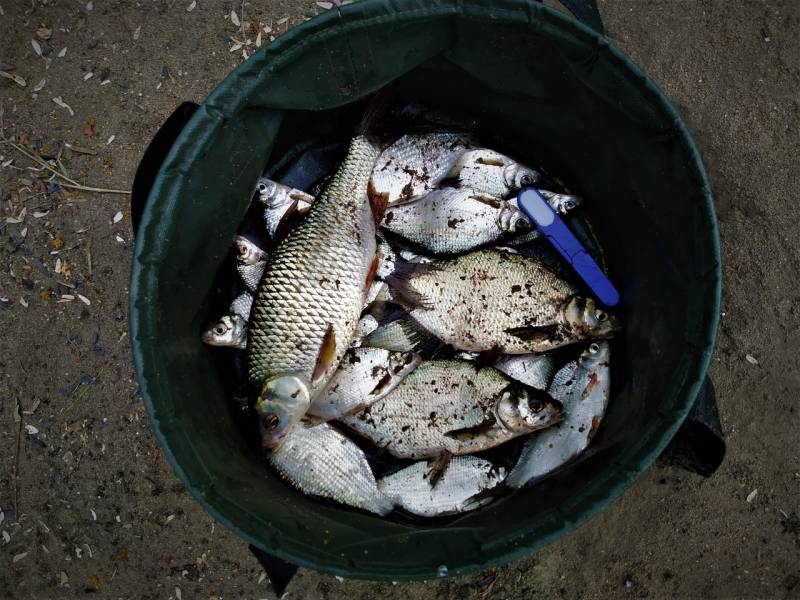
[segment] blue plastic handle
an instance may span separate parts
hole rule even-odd
[[[539,192],[537,188],[527,187],[520,190],[517,197],[517,204],[520,209],[530,220],[536,224],[537,228],[569,263],[589,287],[601,303],[608,307],[613,307],[619,303],[620,297],[617,290],[577,238]]]

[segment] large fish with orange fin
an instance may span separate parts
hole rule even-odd
[[[378,265],[376,250],[376,224],[382,220],[388,198],[369,189],[370,176],[381,149],[380,143],[367,132],[383,108],[386,96],[381,92],[370,104],[340,166],[311,207],[306,217],[277,248],[269,262],[254,300],[248,331],[247,364],[249,383],[260,391],[255,407],[259,420],[263,447],[276,449],[286,434],[304,415],[312,402],[332,378],[353,338],[365,296],[374,278]]]

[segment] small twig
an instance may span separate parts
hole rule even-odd
[[[103,188],[97,188],[88,186],[84,186],[79,184],[73,185],[69,184],[61,183],[61,187],[63,187],[85,191],[101,193],[110,193],[130,195],[132,192],[128,190],[122,190]]]
[[[68,182],[59,184],[63,187],[85,191],[101,193],[112,193],[130,195],[132,191],[126,190],[121,190],[105,188],[100,188],[82,185],[60,172],[56,170],[45,161],[39,157],[29,153],[22,147],[9,140],[0,140],[39,164],[50,171],[56,176]]]

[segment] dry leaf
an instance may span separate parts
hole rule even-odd
[[[22,87],[24,87],[27,85],[25,80],[21,76],[11,73],[4,71],[0,71],[0,76],[7,78],[13,81]]]
[[[74,116],[74,112],[73,110],[69,105],[64,102],[60,96],[57,96],[52,99],[54,103],[55,103],[59,106],[68,110],[71,116]]]
[[[318,1],[317,0],[316,5],[321,8],[327,10],[331,9],[334,5],[330,2]]]
[[[94,134],[94,127],[97,121],[92,117],[88,117],[85,121],[83,125],[83,132],[86,137],[92,137]]]
[[[40,45],[38,41],[34,40],[31,40],[31,44],[36,54],[41,57],[42,55],[42,50]]]
[[[229,51],[232,53],[237,51],[242,48],[243,44],[237,42],[231,47]]]
[[[92,72],[88,72],[83,76],[84,81],[86,81],[91,78],[93,77],[94,73]]]
[[[62,58],[66,55],[67,51],[67,48],[65,47],[60,51],[59,52],[57,56],[60,58]]]
[[[286,17],[284,17],[276,21],[276,25],[282,25],[290,20],[288,16]]]
[[[135,41],[139,39],[141,31],[141,26],[138,26],[133,33],[133,40]]]
[[[262,33],[259,29],[255,42],[256,47],[260,48],[261,47],[262,39]]]
[[[111,135],[106,142],[108,146],[109,145],[114,141],[115,137],[115,135]]]
[[[40,39],[45,40],[49,40],[52,35],[52,30],[46,27],[42,27],[37,30],[37,35]]]
[[[46,82],[46,79],[42,79],[33,89],[33,92],[38,92],[42,90]]]
[[[230,18],[233,24],[237,27],[241,25],[240,20],[235,11],[231,10]]]
[[[111,222],[115,224],[119,222],[123,219],[123,214],[120,210],[113,217]]]
[[[197,4],[196,0],[192,0],[192,1],[188,7],[187,8],[187,12],[191,12],[192,11],[196,8]]]

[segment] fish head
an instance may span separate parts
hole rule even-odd
[[[256,402],[255,407],[258,418],[263,447],[274,451],[279,446],[287,432],[304,416],[311,403],[310,384],[305,378],[299,375],[279,375],[266,380]]]
[[[587,370],[593,371],[602,365],[608,363],[610,352],[610,346],[608,342],[603,341],[593,342],[581,353],[579,359],[580,365]]]
[[[564,407],[561,403],[550,396],[547,392],[531,387],[519,385],[509,385],[501,394],[494,408],[495,417],[506,429],[516,432],[529,432],[545,428],[562,420],[565,415]]]
[[[579,207],[583,204],[582,198],[573,195],[561,194],[554,194],[547,199],[549,204],[560,214],[563,215],[569,214],[573,210]]]
[[[238,315],[233,314],[223,316],[220,320],[208,326],[203,332],[201,336],[202,341],[208,345],[244,349],[246,345],[247,329],[247,323]]]
[[[570,300],[565,309],[565,319],[574,331],[586,333],[590,338],[601,339],[608,339],[621,329],[621,324],[618,318],[598,306],[594,299],[575,296]]]
[[[260,248],[246,237],[240,235],[236,235],[234,241],[237,253],[237,260],[240,264],[251,266],[256,264],[261,261],[266,260],[267,256],[266,252]]]
[[[504,180],[508,191],[515,191],[534,184],[540,177],[539,173],[533,169],[524,166],[518,163],[511,163],[504,167],[503,174]]]
[[[262,203],[269,204],[270,201],[278,195],[280,184],[267,178],[263,177],[258,180],[256,188],[259,198]]]

